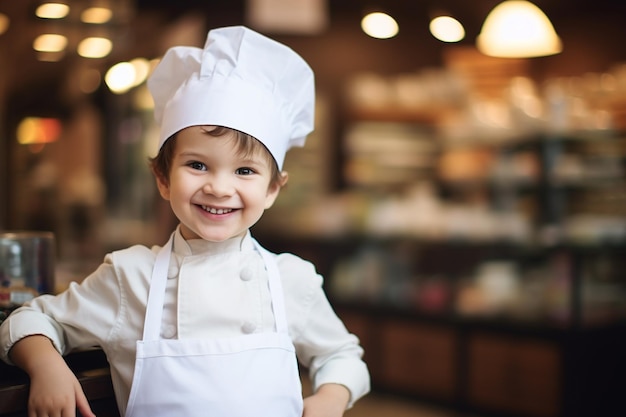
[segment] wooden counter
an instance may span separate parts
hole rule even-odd
[[[65,359],[78,378],[94,412],[99,417],[119,417],[109,371],[108,363],[103,352],[98,349],[93,349],[69,354]],[[28,375],[16,367],[10,366],[0,361],[0,417],[26,417],[29,382]]]

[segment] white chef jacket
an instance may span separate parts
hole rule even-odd
[[[77,349],[100,346],[108,357],[117,402],[123,416],[131,387],[135,358],[135,342],[141,338],[150,279],[154,262],[160,247],[149,248],[139,245],[108,254],[98,269],[79,284],[73,282],[67,290],[57,296],[43,295],[13,312],[0,328],[0,357],[9,363],[8,352],[13,344],[28,335],[39,334],[47,336],[62,355]],[[250,235],[221,242],[210,242],[199,239],[186,241],[177,229],[170,262],[161,329],[161,338],[206,338],[235,336],[257,332],[274,331],[274,320],[263,259],[255,249]],[[363,351],[356,336],[350,334],[332,309],[322,288],[322,279],[312,264],[292,254],[275,255],[284,291],[289,330],[300,363],[308,368],[314,390],[324,383],[337,383],[347,387],[351,395],[349,406],[369,391],[369,373],[362,359]]]

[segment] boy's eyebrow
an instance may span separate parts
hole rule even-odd
[[[265,161],[261,158],[243,157],[239,159],[239,162],[243,164],[258,165],[265,165]]]
[[[200,156],[208,154],[206,153],[208,152],[203,152],[203,150],[196,147],[190,147],[184,148],[186,147],[181,147],[181,149],[177,151],[177,154],[182,155],[196,155]]]
[[[202,155],[201,153],[193,151],[183,151],[178,154],[178,155],[182,157],[201,157]]]

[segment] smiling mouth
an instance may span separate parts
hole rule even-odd
[[[207,206],[201,206],[203,210],[212,214],[216,214],[220,215],[223,214],[227,214],[233,211],[233,209],[227,208],[226,209],[209,207]]]

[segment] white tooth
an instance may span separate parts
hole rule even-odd
[[[208,212],[212,214],[222,214],[229,213],[233,210],[231,209],[218,209],[206,206],[202,206],[203,209]]]

